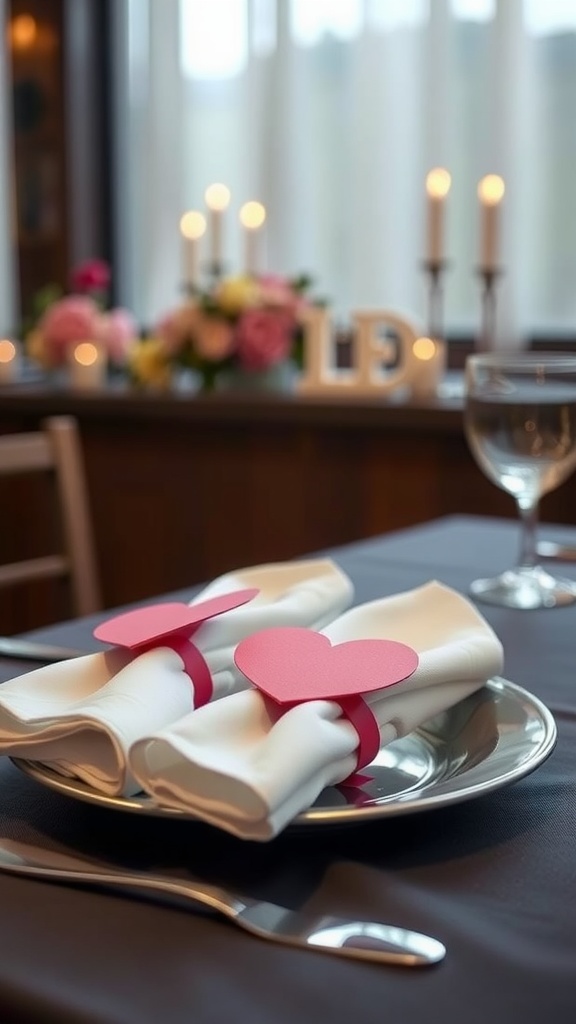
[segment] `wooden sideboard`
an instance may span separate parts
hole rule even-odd
[[[35,428],[46,415],[68,413],[78,418],[84,448],[105,605],[111,607],[203,581],[235,567],[294,557],[452,513],[515,516],[514,501],[488,482],[471,458],[463,432],[460,398],[412,402],[355,399],[338,402],[287,395],[148,395],[119,391],[85,394],[23,386],[0,389],[0,433]],[[0,491],[5,529],[0,532],[0,555],[5,559],[32,546],[35,555],[47,538],[30,525],[29,508],[43,498],[4,481]],[[0,632],[15,632],[66,616],[59,595],[45,595],[0,605]],[[542,518],[552,522],[575,523],[576,502],[573,480],[543,500]],[[7,524],[15,512],[16,527]]]

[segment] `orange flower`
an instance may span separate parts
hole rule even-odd
[[[168,354],[172,356],[176,356],[191,343],[193,337],[196,333],[199,315],[199,310],[195,303],[189,302],[172,311],[164,317],[158,325],[156,331],[157,335],[161,338]]]
[[[194,347],[197,355],[202,359],[212,362],[218,362],[228,357],[234,351],[235,345],[234,327],[226,320],[206,314],[200,314],[196,322],[194,334]]]

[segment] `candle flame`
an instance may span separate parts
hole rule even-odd
[[[266,217],[266,211],[264,206],[260,202],[251,201],[246,203],[241,207],[239,216],[242,225],[247,229],[256,230],[262,226]]]
[[[74,350],[74,360],[79,364],[87,367],[95,364],[98,359],[98,349],[92,342],[83,342],[78,344]]]
[[[489,206],[493,206],[498,205],[504,196],[505,186],[503,179],[499,175],[489,174],[482,178],[478,186],[478,196],[481,202]]]
[[[426,178],[426,186],[427,194],[432,198],[444,198],[449,192],[451,185],[451,175],[445,168],[434,168],[428,174]]]
[[[413,354],[419,360],[427,362],[434,358],[437,346],[433,339],[424,336],[417,339],[413,344]]]
[[[8,339],[2,339],[0,342],[0,363],[6,364],[11,362],[16,357],[16,348],[13,342]]]
[[[180,220],[180,231],[185,238],[193,240],[197,240],[202,237],[206,230],[206,219],[202,213],[193,209],[184,213]]]
[[[29,14],[22,14],[13,18],[10,25],[10,35],[13,46],[18,49],[25,49],[33,45],[36,40],[38,32],[38,25],[35,18]]]
[[[205,200],[209,209],[213,211],[222,211],[226,209],[230,203],[231,195],[230,190],[224,185],[220,183],[214,183],[207,188],[205,194]]]

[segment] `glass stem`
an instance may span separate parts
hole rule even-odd
[[[539,507],[538,499],[519,499],[517,503],[521,524],[520,545],[519,568],[534,568],[538,563],[536,549]]]

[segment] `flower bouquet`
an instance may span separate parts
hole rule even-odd
[[[57,286],[48,286],[36,294],[30,316],[23,332],[26,352],[29,358],[48,372],[66,366],[74,347],[83,342],[91,342],[102,351],[112,369],[123,369],[127,363],[129,350],[136,342],[138,335],[137,325],[131,313],[123,308],[107,308],[110,273],[107,263],[99,260],[91,260],[79,266],[72,274],[70,293],[66,294]]]
[[[161,319],[151,337],[143,339],[130,353],[130,369],[136,384],[167,386],[175,368],[185,368],[198,374],[201,389],[207,391],[216,389],[223,382],[233,383],[236,378],[253,382],[286,364],[301,365],[303,338],[301,320],[302,312],[311,301],[307,296],[311,281],[308,277],[289,278],[273,275],[224,277],[209,289],[191,297]]]

